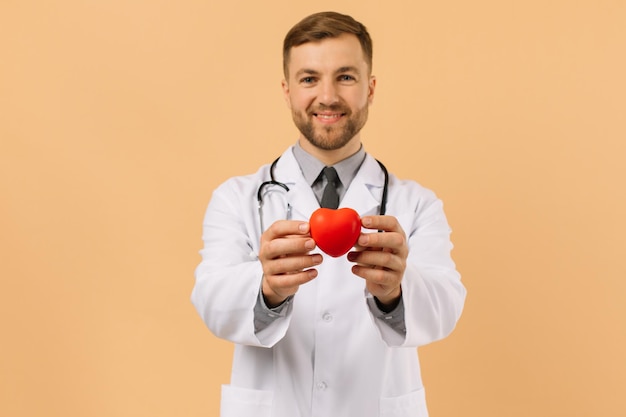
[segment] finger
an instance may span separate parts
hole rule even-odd
[[[313,255],[279,257],[279,258],[268,261],[263,264],[263,273],[268,276],[299,273],[304,270],[315,266],[321,264],[323,259],[321,254],[311,254]]]
[[[396,232],[404,234],[404,232],[398,221],[396,217],[392,216],[382,216],[378,215],[376,216],[366,216],[362,217],[361,221],[363,228],[391,232]]]
[[[386,270],[403,272],[405,268],[402,258],[386,250],[366,250],[364,251],[360,251],[350,252],[348,255],[348,260],[357,264],[369,268],[386,269]]]
[[[384,288],[390,288],[398,286],[400,284],[402,277],[399,273],[385,269],[367,267],[360,265],[353,265],[352,270],[353,274],[365,279],[369,283],[374,284]]]
[[[307,253],[314,249],[316,246],[315,241],[309,237],[300,237],[288,236],[281,238],[276,238],[272,240],[262,240],[259,257],[262,261],[269,260],[292,255],[299,255]]]
[[[406,242],[404,233],[394,232],[386,232],[384,233],[361,233],[357,242],[357,246],[363,248],[373,248],[388,249],[397,254],[405,253],[406,249]]]
[[[280,220],[273,223],[262,235],[262,239],[270,240],[291,235],[301,235],[303,236],[309,234],[309,223],[307,222],[291,220]]]
[[[295,273],[286,274],[280,275],[266,276],[265,278],[272,289],[276,290],[280,290],[297,289],[299,286],[308,282],[316,277],[318,273],[316,269],[309,269]]]
[[[292,274],[275,276],[264,276],[263,278],[262,291],[266,301],[273,305],[278,305],[288,297],[296,293],[300,285],[304,284],[317,277],[318,272],[314,269],[310,269],[302,272]]]

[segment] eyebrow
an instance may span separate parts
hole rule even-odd
[[[353,73],[360,74],[360,73],[357,67],[351,66],[346,66],[338,68],[335,72],[335,74],[347,73],[351,72]],[[304,68],[299,70],[295,73],[295,77],[298,77],[304,74],[311,75],[318,75],[319,71],[311,69]]]
[[[294,76],[297,77],[298,77],[304,74],[311,75],[315,75],[319,74],[319,72],[315,70],[311,69],[307,69],[305,68],[297,71]]]
[[[352,66],[345,66],[340,68],[335,72],[336,74],[343,73],[351,72],[354,73],[359,74],[359,71],[356,67]]]

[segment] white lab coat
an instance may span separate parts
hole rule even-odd
[[[269,179],[269,164],[255,174],[230,179],[215,190],[205,215],[203,234],[202,262],[197,268],[192,301],[209,329],[217,336],[236,343],[230,384],[222,387],[221,417],[421,417],[428,416],[416,348],[447,336],[454,328],[464,305],[465,291],[450,255],[452,247],[449,237],[450,231],[440,202],[432,192],[411,181],[401,181],[390,174],[387,214],[396,216],[407,235],[410,250],[401,290],[405,311],[406,334],[401,335],[376,316],[368,306],[364,280],[353,275],[346,257],[334,258],[325,255],[317,278],[301,287],[282,315],[256,335],[254,327],[254,309],[262,279],[262,269],[257,257],[261,232],[256,198],[259,185]],[[263,215],[265,227],[287,216],[286,201],[292,206],[290,217],[296,220],[307,220],[319,204],[302,174],[290,148],[281,157],[276,166],[275,178],[290,187],[288,194],[275,185],[265,195]],[[377,214],[383,187],[383,173],[374,159],[368,155],[342,200],[340,207],[352,207],[362,216]]]

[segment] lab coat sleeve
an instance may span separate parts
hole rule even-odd
[[[266,328],[259,332],[255,332],[255,305],[257,304],[262,277],[262,268],[256,252],[258,235],[254,203],[256,197],[242,179],[232,179],[216,189],[206,211],[203,223],[203,235],[204,247],[200,252],[202,259],[195,272],[196,281],[192,291],[191,300],[204,322],[215,336],[239,344],[262,347],[271,347],[286,334],[291,315],[291,304]],[[244,203],[243,199],[250,199]]]
[[[390,346],[419,347],[444,338],[450,334],[455,327],[463,308],[467,291],[461,282],[461,278],[451,257],[452,244],[450,238],[450,230],[443,209],[443,204],[431,191],[422,189],[422,195],[414,213],[397,215],[405,230],[409,251],[405,273],[402,283],[402,294],[404,306],[406,332],[405,336],[393,329],[379,317],[372,317],[384,341]]]

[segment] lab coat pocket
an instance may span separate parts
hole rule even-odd
[[[221,408],[220,417],[270,417],[273,398],[273,392],[235,387],[230,385],[222,385]]]
[[[426,405],[425,394],[424,389],[421,389],[402,396],[381,398],[380,403],[380,417],[428,417],[428,413]]]

